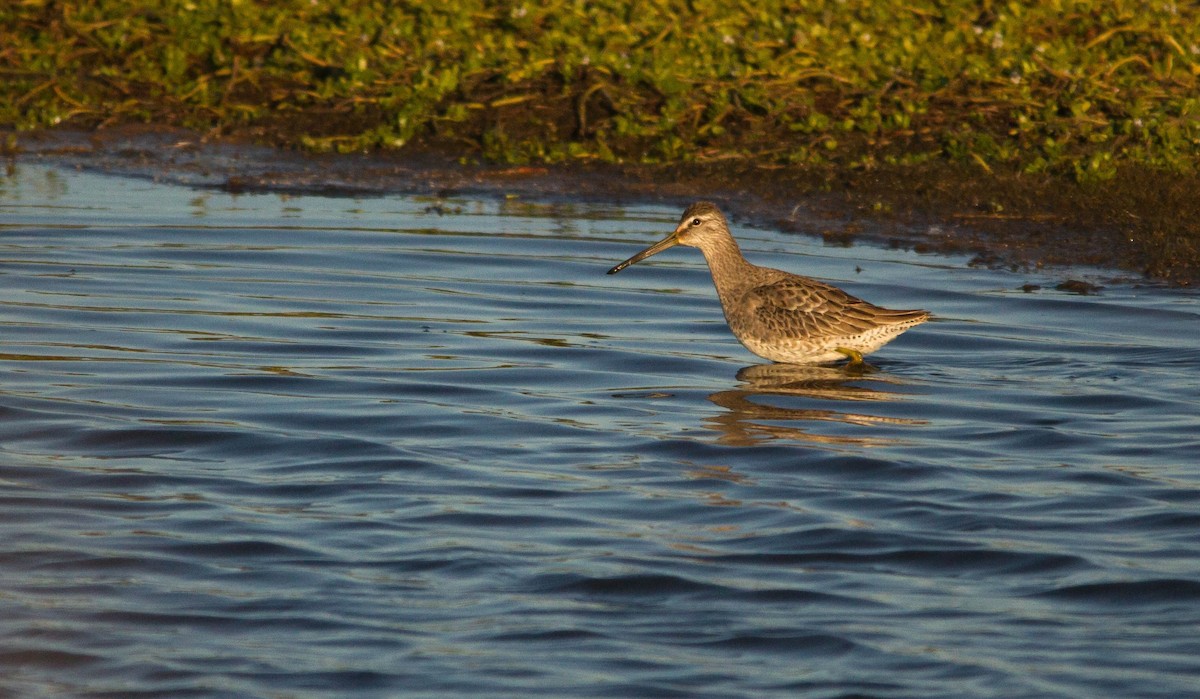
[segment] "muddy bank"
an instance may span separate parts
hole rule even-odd
[[[974,264],[1015,269],[1057,267],[1065,281],[1081,266],[1103,268],[1122,281],[1190,285],[1200,281],[1200,234],[1195,223],[1200,217],[1199,178],[1148,172],[1127,172],[1108,182],[1080,185],[1057,178],[992,172],[945,164],[889,170],[842,171],[764,166],[738,159],[669,166],[639,166],[595,164],[515,167],[460,163],[455,156],[432,148],[364,155],[313,155],[264,147],[238,139],[207,140],[189,131],[145,127],[125,127],[89,132],[44,131],[8,137],[10,161],[42,162],[233,191],[263,191],[368,196],[402,192],[441,197],[472,195],[619,202],[657,202],[681,207],[700,197],[715,200],[740,222],[824,237],[829,244],[850,245],[859,241],[910,247],[923,252],[969,254]]]

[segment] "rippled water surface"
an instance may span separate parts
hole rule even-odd
[[[610,278],[604,271],[672,229],[679,209],[494,200],[241,196],[18,164],[0,182],[0,696],[355,696],[886,697],[1197,696],[1200,676],[1200,300],[1194,292],[1114,285],[1093,296],[1054,291],[1056,278],[973,269],[958,260],[864,247],[832,248],[802,237],[734,225],[751,260],[821,277],[886,306],[928,308],[938,316],[873,355],[874,373],[763,365],[729,336],[699,252],[680,247]]]

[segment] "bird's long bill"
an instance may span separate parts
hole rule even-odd
[[[669,248],[673,247],[679,244],[676,234],[672,233],[668,237],[638,253],[610,269],[606,274],[614,274],[624,269],[629,266]]]

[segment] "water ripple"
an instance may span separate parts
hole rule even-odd
[[[1184,696],[1195,693],[1200,617],[1200,411],[1196,292],[1108,284],[1100,296],[1018,292],[1031,279],[1052,290],[1051,279],[892,250],[832,247],[767,230],[736,229],[750,258],[828,279],[889,306],[931,308],[937,318],[888,345],[868,371],[759,364],[728,335],[700,256],[676,250],[615,281],[602,272],[674,225],[674,208],[459,199],[448,207],[405,196],[362,199],[226,194],[19,164],[0,179],[0,671],[0,696],[523,696],[755,697]]]

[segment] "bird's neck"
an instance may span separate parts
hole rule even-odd
[[[743,256],[738,245],[732,236],[722,236],[709,241],[701,248],[711,272],[718,294],[724,297],[726,293],[744,283],[752,266]]]

